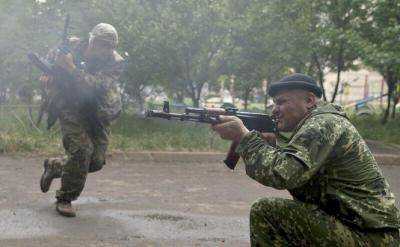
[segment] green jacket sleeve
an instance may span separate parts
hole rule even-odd
[[[236,150],[242,157],[246,166],[246,171],[247,175],[264,185],[280,189],[293,189],[302,186],[315,175],[324,163],[333,155],[335,146],[341,135],[342,130],[334,125],[334,121],[331,121],[322,115],[319,115],[306,120],[305,122],[293,136],[287,145],[283,146],[273,147],[267,144],[262,138],[260,133],[253,131],[244,137]]]

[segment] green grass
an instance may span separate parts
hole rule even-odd
[[[110,146],[111,151],[152,151],[226,151],[229,147],[229,142],[221,140],[216,134],[212,132],[207,124],[191,123],[158,119],[144,119],[128,114],[123,114],[113,125],[111,129]],[[35,153],[58,154],[63,152],[61,140],[61,134],[57,123],[49,132],[42,126],[38,129],[31,127],[26,113],[22,111],[14,114],[4,114],[0,120],[0,153]]]
[[[115,122],[112,127],[110,141],[110,150],[127,152],[132,151],[219,151],[226,152],[229,147],[229,142],[220,139],[219,136],[212,132],[207,124],[192,123],[176,121],[171,121],[159,119],[145,119],[133,116],[132,114],[125,114]],[[25,110],[20,110],[13,113],[2,111],[0,117],[0,153],[28,153],[51,154],[59,154],[63,153],[60,130],[57,123],[50,131],[46,131],[44,124],[38,129],[31,127]],[[365,139],[378,140],[388,144],[400,144],[400,120],[391,120],[385,125],[381,125],[381,116],[359,117],[352,115],[350,119]]]
[[[27,113],[23,110],[17,109],[13,109],[13,111],[6,112],[2,110],[0,118],[0,153],[24,153],[28,152],[43,153],[60,153],[62,150],[60,137],[60,132],[58,126],[49,131],[46,130],[44,126],[37,128],[31,127],[30,121],[28,120]]]
[[[129,115],[123,115],[113,126],[112,133],[111,149],[132,150],[138,151],[145,150],[180,151],[206,151],[227,150],[229,146],[228,142],[222,140],[212,132],[207,124],[193,123],[175,121],[171,121],[160,119],[143,119]]]
[[[381,115],[372,115],[374,116],[362,117],[350,116],[351,121],[356,127],[360,133],[365,139],[376,140],[381,141],[388,144],[400,144],[400,119],[391,119],[384,125],[382,125],[381,120],[382,119]]]

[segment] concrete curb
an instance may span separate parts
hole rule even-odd
[[[114,152],[108,155],[110,158],[123,159],[128,160],[134,162],[163,162],[186,163],[209,163],[222,162],[227,154],[222,153],[210,152],[178,152],[156,151],[144,151],[142,152]]]
[[[114,151],[107,154],[108,158],[117,159],[134,162],[160,162],[183,163],[216,163],[220,162],[222,163],[226,156],[226,153],[218,152],[183,152],[161,151],[134,151],[126,152],[118,151]],[[400,166],[400,155],[389,154],[379,153],[375,153],[374,156],[377,161],[379,165],[392,166]],[[4,154],[0,156],[5,156],[17,158],[41,158],[50,156],[46,154]],[[60,154],[58,155],[49,155],[52,157],[63,156]]]
[[[395,166],[399,166],[400,164],[400,155],[386,154],[374,154],[374,156],[377,161],[379,165]]]
[[[108,156],[112,158],[123,159],[128,160],[134,162],[166,162],[189,163],[210,163],[221,162],[225,159],[226,153],[206,152],[178,152],[156,151],[144,151],[142,152],[114,152]],[[374,154],[374,156],[377,161],[379,165],[400,165],[400,155],[386,154]]]

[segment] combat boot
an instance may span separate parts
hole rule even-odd
[[[61,165],[54,163],[49,161],[49,159],[46,159],[44,162],[43,167],[44,165],[44,171],[41,177],[40,182],[41,191],[44,193],[46,193],[49,189],[54,178],[59,178],[61,175]]]
[[[57,200],[56,205],[56,211],[61,215],[67,217],[75,217],[76,215],[75,209],[72,206],[71,202],[67,201],[59,200]]]

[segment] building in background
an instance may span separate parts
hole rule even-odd
[[[342,72],[337,95],[335,101],[336,102],[344,106],[349,106],[353,105],[358,101],[365,99],[376,98],[387,93],[387,86],[382,76],[378,73],[374,71],[363,68],[356,71],[350,71]],[[337,73],[329,73],[325,75],[325,83],[324,85],[328,101],[332,96],[336,82],[337,78]],[[382,99],[379,99],[369,102],[375,106],[379,106],[385,104],[387,98],[383,97]]]

